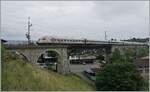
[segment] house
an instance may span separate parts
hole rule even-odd
[[[149,74],[149,56],[145,56],[147,57],[143,57],[139,59],[138,59],[134,62],[141,74]]]
[[[1,40],[2,45],[3,43],[8,42],[6,40],[2,39]]]

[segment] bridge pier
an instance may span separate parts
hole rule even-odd
[[[67,48],[63,48],[60,50],[60,54],[61,58],[60,56],[58,63],[58,67],[57,70],[58,68],[57,72],[61,74],[69,74],[70,72],[70,66],[69,68],[70,65],[68,53],[68,49]],[[59,63],[59,61],[60,61],[60,62]]]
[[[111,47],[106,47],[105,50],[104,54],[105,52],[104,56],[106,57],[104,59],[106,62],[107,63],[111,62],[110,61],[110,59]]]

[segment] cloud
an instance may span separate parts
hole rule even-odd
[[[135,2],[127,1],[120,1],[122,2],[114,1],[105,2],[103,1],[68,1],[20,1],[22,2],[16,1],[11,2],[3,1],[1,2],[2,6],[1,12],[2,20],[2,37],[6,39],[27,39],[25,38],[25,34],[27,31],[27,17],[30,16],[33,24],[31,35],[33,40],[36,40],[41,37],[45,35],[51,35],[64,36],[76,38],[85,38],[99,40],[103,40],[104,38],[104,31],[107,31],[108,36],[109,40],[110,38],[125,39],[132,37],[148,37],[149,11],[149,6],[146,1],[133,1]]]

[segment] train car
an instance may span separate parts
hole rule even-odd
[[[53,44],[51,43],[56,44],[83,44],[84,42],[84,40],[80,39],[82,40],[78,39],[72,39],[62,38],[58,38],[49,36],[45,36],[41,38],[37,41],[37,44]]]

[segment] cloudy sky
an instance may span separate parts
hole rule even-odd
[[[113,38],[118,39],[125,39],[135,37],[139,37],[143,38],[149,36],[149,5],[148,1],[69,1],[20,1],[22,2],[16,1],[2,1],[1,6],[1,27],[2,31],[1,34],[2,38],[12,40],[26,40],[25,34],[27,31],[27,26],[28,16],[30,16],[33,25],[31,29],[31,32],[32,40],[36,40],[41,37],[47,35],[47,36],[51,36],[75,38],[83,38],[99,40],[104,40],[104,36],[105,30],[107,33],[107,39]]]

